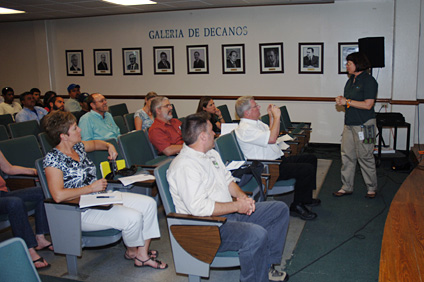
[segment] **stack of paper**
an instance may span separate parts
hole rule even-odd
[[[79,204],[80,208],[84,208],[88,207],[101,205],[116,204],[121,204],[123,203],[121,195],[118,193],[98,193],[100,194],[96,194],[82,195],[80,198],[80,202]]]

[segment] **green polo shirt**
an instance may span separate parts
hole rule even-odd
[[[364,71],[356,77],[355,82],[354,81],[354,76],[352,75],[347,82],[344,89],[344,98],[356,101],[363,101],[367,99],[376,99],[378,87],[376,80],[370,75]],[[345,125],[361,125],[371,119],[375,118],[374,105],[370,110],[360,109],[350,106],[352,107],[346,108],[345,119]]]

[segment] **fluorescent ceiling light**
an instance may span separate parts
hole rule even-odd
[[[127,5],[125,6],[134,5],[142,5],[153,4],[157,4],[156,2],[148,0],[103,0],[103,1],[112,3],[120,5]]]
[[[21,11],[7,8],[0,7],[0,14],[13,14],[26,13],[25,11]]]

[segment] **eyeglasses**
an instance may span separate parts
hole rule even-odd
[[[172,104],[169,104],[165,105],[161,106],[161,107],[166,108],[172,108]]]
[[[252,107],[252,109],[259,108],[260,107],[257,103],[256,105]]]

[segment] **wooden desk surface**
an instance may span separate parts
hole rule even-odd
[[[415,168],[400,187],[391,204],[385,225],[382,244],[380,260],[379,281],[383,282],[392,281],[422,281],[424,276],[424,170]],[[420,164],[424,165],[424,159]]]

